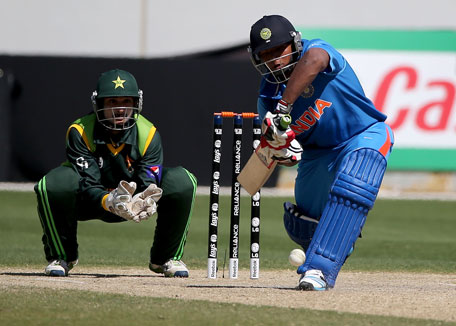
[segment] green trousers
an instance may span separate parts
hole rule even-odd
[[[43,241],[45,256],[48,261],[55,259],[62,259],[68,262],[78,259],[77,226],[79,221],[98,219],[109,223],[126,221],[122,218],[109,212],[97,213],[84,209],[84,205],[80,204],[78,193],[79,189],[79,175],[70,167],[63,165],[52,170],[37,183],[34,189],[37,195],[38,205],[38,213],[43,230]],[[161,187],[164,193],[158,203],[156,225],[150,255],[150,262],[161,265],[169,259],[181,259],[183,254],[194,202],[197,184],[196,179],[192,174],[182,167],[163,168]]]

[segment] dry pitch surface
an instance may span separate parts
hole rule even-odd
[[[335,288],[324,292],[302,292],[295,290],[298,278],[297,274],[292,270],[272,271],[262,271],[258,280],[249,280],[249,271],[241,269],[238,280],[223,279],[220,272],[217,280],[206,279],[206,270],[191,270],[189,279],[171,279],[152,273],[147,270],[110,268],[89,268],[78,265],[67,278],[57,278],[45,277],[42,270],[32,269],[4,268],[0,269],[0,290],[5,291],[14,286],[84,290],[108,293],[115,293],[139,296],[164,297],[188,300],[201,300],[293,308],[300,308],[392,316],[449,321],[456,322],[456,274],[446,275],[441,274],[366,272],[341,272]]]

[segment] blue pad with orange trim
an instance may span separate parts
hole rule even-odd
[[[373,206],[386,169],[386,159],[380,152],[366,147],[349,153],[344,159],[338,169],[335,180],[331,188],[328,200],[319,223],[306,254],[306,262],[299,267],[297,272],[301,274],[308,270],[313,269],[322,270],[329,287],[334,287],[336,278],[347,256],[361,232],[368,212]]]

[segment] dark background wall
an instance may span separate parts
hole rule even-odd
[[[221,111],[255,112],[257,92],[260,77],[242,51],[229,54],[222,52],[170,59],[81,58],[63,57],[0,56],[0,144],[3,154],[0,160],[0,181],[37,181],[48,171],[65,160],[65,134],[70,122],[92,110],[90,99],[100,73],[115,68],[124,69],[134,74],[144,94],[143,115],[154,123],[162,136],[166,166],[182,165],[194,173],[198,179],[200,185],[209,185],[211,165],[213,113]],[[222,158],[222,185],[228,185],[231,181],[231,162],[232,120],[225,120],[223,141],[225,146]],[[242,161],[246,161],[251,152],[251,122],[245,119],[245,132]],[[273,186],[278,178],[275,174],[266,186]]]

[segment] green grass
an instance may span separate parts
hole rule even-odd
[[[174,322],[191,325],[233,325],[233,314],[239,325],[344,325],[450,325],[446,323],[411,319],[342,313],[268,307],[258,307],[236,304],[230,305],[206,302],[159,299],[78,291],[61,291],[56,293],[49,290],[15,287],[0,290],[0,325],[43,325],[48,323],[79,325],[112,324],[141,324],[168,325]],[[456,269],[456,202],[378,200],[370,213],[363,231],[363,238],[358,240],[354,253],[342,270],[365,271],[403,271],[453,273]],[[98,221],[80,222],[78,228],[80,255],[80,264],[86,266],[140,266],[146,270],[155,224],[153,219],[142,223],[127,223],[109,224]],[[44,268],[45,264],[41,241],[41,227],[36,211],[36,201],[34,193],[0,191],[0,267],[19,267],[24,266]],[[264,197],[261,203],[261,269],[277,269],[290,268],[287,259],[289,251],[297,246],[288,238],[282,224],[283,213],[282,203],[292,198],[280,198]],[[184,259],[191,269],[207,268],[208,196],[197,196]],[[248,268],[249,242],[249,199],[243,196],[241,205],[240,268]],[[219,228],[219,265],[223,264],[224,253],[228,246],[229,218],[229,202],[227,197],[221,197],[221,218]],[[296,315],[305,317],[295,319]]]
[[[369,215],[363,231],[363,237],[357,241],[355,252],[346,263],[343,270],[371,270],[433,272],[447,273],[456,271],[456,202],[395,200],[378,200]],[[99,221],[80,222],[78,228],[80,255],[80,262],[87,265],[134,266],[146,266],[155,226],[153,219],[138,224],[125,222],[114,224],[110,224]],[[41,227],[36,211],[35,194],[25,192],[10,192],[0,191],[0,201],[2,205],[0,212],[0,265],[14,266],[35,265],[41,266],[45,263],[41,241]],[[261,269],[281,269],[288,266],[287,258],[289,251],[297,246],[289,239],[283,226],[283,212],[282,203],[292,198],[280,198],[264,197],[261,204],[261,233],[260,237],[261,251]],[[207,263],[208,213],[209,204],[208,196],[197,196],[184,257],[187,264],[193,268],[205,268]],[[241,206],[240,266],[247,269],[249,262],[249,230],[250,222],[249,199],[242,196]],[[221,197],[221,211],[219,225],[219,263],[222,264],[228,247],[229,217],[229,202],[227,197]]]
[[[408,325],[412,326],[429,325],[450,325],[452,324],[438,321],[405,318],[377,316],[327,311],[314,311],[307,309],[292,309],[264,306],[251,306],[239,304],[216,303],[193,300],[187,301],[177,299],[141,297],[116,294],[106,295],[94,292],[62,290],[57,292],[49,289],[24,289],[20,287],[14,287],[0,293],[0,325],[32,326],[45,325],[70,325],[74,326],[103,325],[215,325],[223,326],[242,325],[329,325],[337,326],[344,325],[356,326],[375,325]]]

